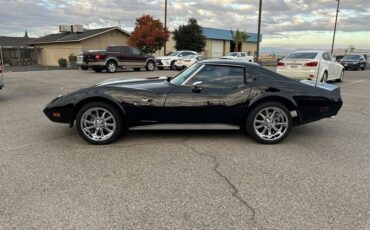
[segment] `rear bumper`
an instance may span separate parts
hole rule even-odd
[[[296,70],[284,69],[280,69],[278,68],[276,72],[282,75],[283,75],[292,79],[301,80],[315,80],[318,73],[317,74],[317,69],[311,70]]]

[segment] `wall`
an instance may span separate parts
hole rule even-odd
[[[250,52],[250,56],[254,56],[256,51],[257,51],[257,43],[249,42],[243,42],[242,47],[242,52],[247,52],[247,55],[249,51]]]
[[[68,60],[69,55],[71,54],[78,55],[81,51],[81,43],[79,42],[75,42],[73,43],[63,43],[47,44],[35,45],[35,50],[40,49],[36,54],[37,63],[41,65],[56,66],[58,66],[58,61],[60,58],[64,58]]]
[[[60,58],[64,58],[68,60],[69,54],[77,55],[84,50],[93,50],[100,49],[105,50],[107,46],[112,45],[127,45],[128,35],[125,34],[117,30],[115,30],[79,42],[61,43],[45,44],[35,45],[36,52],[36,59],[38,64],[52,66],[58,66],[58,61]]]
[[[116,45],[127,45],[128,35],[125,34],[117,30],[114,30],[107,33],[85,40],[81,42],[81,46],[82,50],[93,50],[100,49],[105,50],[107,46]]]

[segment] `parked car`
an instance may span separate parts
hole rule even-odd
[[[206,60],[194,64],[173,78],[167,78],[128,80],[109,80],[64,96],[60,96],[47,105],[44,112],[51,121],[70,124],[71,128],[75,122],[78,131],[82,138],[93,144],[107,144],[119,138],[124,130],[131,127],[149,124],[178,123],[187,124],[220,123],[238,126],[246,130],[258,142],[269,144],[277,143],[286,138],[292,127],[300,125],[336,115],[342,106],[340,90],[337,86],[324,83],[318,83],[318,87],[311,86],[316,82],[308,81],[304,83],[287,78],[260,66],[238,61],[218,60]]]
[[[232,52],[230,53],[225,56],[221,57],[221,59],[237,60],[249,62],[253,62],[254,57],[252,56],[248,56],[246,52]]]
[[[357,70],[360,69],[365,70],[366,68],[367,61],[364,55],[356,54],[347,54],[341,59],[341,63],[347,71],[349,69],[353,69]]]
[[[173,51],[168,53],[164,56],[158,57],[156,59],[156,64],[159,70],[163,70],[165,68],[170,68],[171,70],[175,70],[176,66],[175,67],[175,62],[179,59],[186,56],[193,55],[197,55],[197,52],[193,51],[184,50],[182,51]]]
[[[206,58],[200,55],[188,55],[190,56],[186,56],[179,59],[175,62],[176,69],[179,70],[179,71],[189,67],[190,66],[199,61],[205,60]]]
[[[0,61],[0,88],[1,90],[4,86],[4,82],[3,69],[3,65],[1,59]]]
[[[315,80],[323,82],[332,81],[342,81],[344,77],[344,68],[341,64],[336,62],[327,52],[321,51],[296,51],[287,56],[283,59],[277,62],[277,73],[281,74],[294,79],[299,80],[305,79],[308,80]]]
[[[148,71],[153,71],[155,68],[155,60],[154,56],[144,54],[136,48],[128,46],[108,46],[106,51],[102,50],[93,50],[82,52],[77,58],[77,66],[84,70],[91,68],[96,72],[101,72],[105,70],[110,73],[115,73],[119,67],[124,69],[129,68],[135,69],[133,70],[138,71],[142,68],[144,68]]]

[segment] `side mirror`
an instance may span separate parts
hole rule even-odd
[[[201,92],[202,86],[202,81],[197,81],[193,83],[192,86],[193,87],[192,91],[197,93]]]

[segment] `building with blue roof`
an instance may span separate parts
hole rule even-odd
[[[221,57],[225,55],[230,52],[233,52],[235,46],[232,41],[232,30],[221,29],[215,28],[206,27],[202,27],[203,33],[206,38],[206,45],[205,49],[202,53],[205,57],[210,58],[216,58]],[[251,33],[247,32],[249,36],[248,40],[241,45],[241,52],[246,52],[247,55],[254,56],[256,52],[257,48],[258,35],[255,33]],[[166,50],[169,51],[175,50],[175,43],[170,34],[169,42],[168,40],[166,47]],[[163,55],[163,48],[162,51],[157,53],[157,55]],[[260,40],[262,42],[262,34]]]

